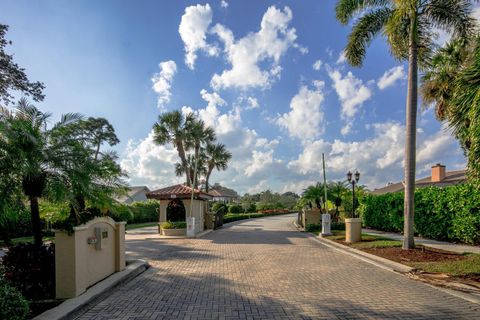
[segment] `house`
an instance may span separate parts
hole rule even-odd
[[[442,187],[454,185],[464,183],[466,180],[466,170],[446,171],[446,166],[445,166],[438,163],[431,168],[431,176],[420,179],[415,182],[415,187],[418,188],[433,186]],[[404,182],[399,182],[397,183],[392,183],[382,188],[376,189],[370,192],[372,194],[377,195],[395,192],[399,192],[404,191]]]
[[[239,197],[238,193],[235,191],[231,189],[224,187],[217,183],[216,183],[209,189],[209,194],[212,195],[213,199],[211,200],[215,201],[232,202],[238,199]]]
[[[150,191],[148,187],[144,186],[132,186],[134,187],[129,187],[126,194],[116,198],[117,201],[124,204],[129,204],[137,201],[142,202],[147,200],[147,196],[146,196]]]

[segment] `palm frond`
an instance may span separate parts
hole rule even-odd
[[[381,32],[384,27],[391,17],[394,12],[389,8],[383,8],[368,13],[359,18],[356,24],[353,26],[352,31],[349,37],[347,46],[345,50],[345,55],[350,64],[354,66],[361,66],[366,53],[366,49],[376,35]]]

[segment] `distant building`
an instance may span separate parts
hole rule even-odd
[[[136,201],[142,202],[148,200],[146,194],[150,192],[149,188],[145,186],[134,186],[128,188],[127,194],[121,196],[116,199],[119,203],[129,204],[133,202],[138,202]]]
[[[239,199],[239,195],[238,194],[235,190],[224,187],[217,183],[216,183],[209,189],[208,193],[214,198],[211,200],[216,201],[231,202],[235,201]]]
[[[454,185],[464,183],[466,180],[466,169],[447,172],[445,166],[438,163],[431,168],[431,176],[420,179],[415,182],[415,187],[420,188],[432,186],[442,187]],[[369,193],[376,195],[404,191],[404,182],[399,182],[397,183],[390,183],[386,186],[382,188],[376,189]]]

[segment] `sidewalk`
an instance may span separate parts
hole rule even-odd
[[[462,254],[467,252],[472,253],[480,254],[480,246],[474,246],[462,244],[458,244],[433,240],[419,237],[415,237],[415,243],[424,245],[426,247],[436,248],[437,249],[454,252]],[[383,237],[403,241],[403,235],[396,233],[386,232],[370,229],[362,229],[362,233],[373,235],[381,236]]]

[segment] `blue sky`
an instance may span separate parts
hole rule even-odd
[[[334,16],[335,1],[113,1],[41,1],[5,0],[0,3],[0,23],[11,25],[7,36],[14,44],[7,49],[15,55],[15,60],[26,69],[30,79],[44,81],[46,98],[38,107],[57,116],[67,112],[80,112],[87,116],[105,117],[113,124],[121,141],[116,147],[122,167],[129,173],[129,182],[134,185],[146,183],[151,189],[183,181],[173,175],[173,164],[179,160],[172,146],[157,146],[152,143],[151,128],[161,112],[177,109],[195,112],[217,131],[218,139],[232,151],[233,159],[227,171],[213,174],[212,181],[231,187],[242,193],[266,190],[298,192],[321,177],[321,153],[326,153],[328,180],[342,180],[349,169],[362,172],[361,182],[373,189],[402,179],[406,82],[406,65],[392,59],[382,39],[372,42],[362,68],[352,68],[341,58],[350,27],[339,25]],[[418,127],[417,173],[419,177],[429,175],[430,166],[438,162],[446,164],[448,169],[464,168],[465,160],[457,143],[434,117],[432,110],[419,112]]]

